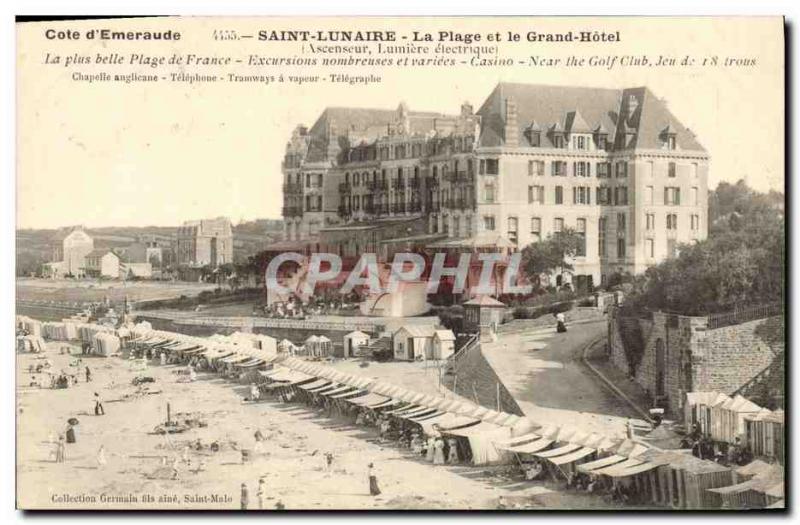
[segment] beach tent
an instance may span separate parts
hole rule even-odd
[[[343,355],[345,358],[354,356],[358,354],[358,349],[363,346],[368,345],[370,340],[370,336],[363,332],[356,330],[345,335],[343,339]]]
[[[712,423],[711,428],[711,435],[712,439],[730,444],[734,444],[737,437],[743,440],[745,431],[745,425],[744,418],[748,415],[757,414],[761,409],[761,407],[737,394],[735,397],[727,399],[720,403],[715,403],[711,410]]]
[[[511,428],[493,424],[485,421],[481,421],[475,424],[442,430],[443,434],[454,436],[468,445],[471,455],[470,463],[474,465],[485,465],[503,463],[508,461],[508,457],[497,450],[494,443],[511,438]]]
[[[42,336],[42,322],[25,316],[20,316],[18,319],[18,327],[28,332],[28,335]]]
[[[21,352],[38,353],[44,352],[46,348],[45,342],[42,337],[33,335],[17,336],[17,350]]]
[[[117,336],[110,333],[100,332],[94,335],[92,343],[92,350],[95,354],[107,357],[118,352],[120,349],[120,340]]]

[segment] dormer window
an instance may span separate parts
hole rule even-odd
[[[553,143],[555,148],[559,149],[563,149],[565,146],[565,141],[564,136],[560,134],[556,134],[553,138]]]
[[[540,147],[541,143],[541,133],[538,131],[531,131],[529,137],[530,145],[533,147]]]
[[[669,150],[674,150],[677,148],[676,139],[676,133],[674,129],[669,124],[661,133],[661,138],[663,142],[665,148]]]

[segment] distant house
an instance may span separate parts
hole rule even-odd
[[[76,277],[84,277],[85,256],[94,249],[94,242],[91,236],[86,232],[82,226],[75,226],[59,230],[51,239],[51,261],[45,265],[45,273],[51,278],[61,278],[68,275]]]
[[[370,340],[370,336],[364,332],[358,331],[354,331],[344,336],[343,341],[343,357],[351,357],[357,355],[359,348],[369,344]]]
[[[120,265],[121,261],[119,256],[113,251],[109,249],[96,249],[88,253],[85,258],[85,272],[87,276],[95,277],[120,278]]]

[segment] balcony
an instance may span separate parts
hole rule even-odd
[[[468,198],[458,197],[456,198],[451,198],[446,201],[445,206],[446,208],[458,210],[470,210],[475,209],[476,203],[474,198]]]
[[[397,190],[403,190],[406,188],[406,184],[404,179],[394,179],[392,183],[392,189]]]
[[[427,177],[426,179],[426,183],[427,187],[432,189],[440,187],[439,186],[439,182],[438,178],[434,177]]]
[[[342,194],[347,194],[351,193],[352,189],[352,185],[348,182],[344,182],[339,184],[339,193]]]
[[[460,171],[455,174],[455,176],[452,182],[459,184],[473,184],[475,181],[474,174],[470,173],[466,171]]]
[[[290,207],[282,207],[282,215],[285,217],[298,217],[302,216],[303,212],[301,207],[294,206]]]
[[[409,181],[409,185],[411,189],[417,190],[419,189],[421,185],[420,180],[419,178],[413,178]]]
[[[439,202],[437,201],[428,201],[427,206],[428,211],[433,212],[439,212],[441,207]]]
[[[398,214],[405,213],[406,211],[406,204],[404,203],[395,203],[392,207],[392,213]]]
[[[421,203],[417,201],[413,201],[408,205],[407,210],[411,213],[417,213],[421,211]]]

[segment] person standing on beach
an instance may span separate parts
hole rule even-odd
[[[374,464],[369,462],[368,469],[369,491],[371,496],[376,496],[381,494],[378,484],[377,477],[374,470]]]
[[[89,367],[87,365],[85,368],[85,373],[86,383],[91,382],[91,372]]]
[[[64,435],[59,435],[58,440],[56,447],[56,463],[65,463],[65,440]]]
[[[102,402],[100,398],[99,393],[95,392],[94,395],[95,405],[94,409],[95,415],[105,415],[105,414]]]
[[[249,494],[248,489],[245,483],[241,483],[241,497],[240,502],[241,506],[241,510],[247,510],[248,506]]]
[[[107,462],[104,445],[101,445],[99,449],[97,454],[97,458],[98,468],[104,468],[107,463]]]
[[[264,477],[260,477],[259,480],[257,495],[258,503],[261,510],[265,509],[265,505],[266,493],[267,490],[266,485],[266,481]]]

